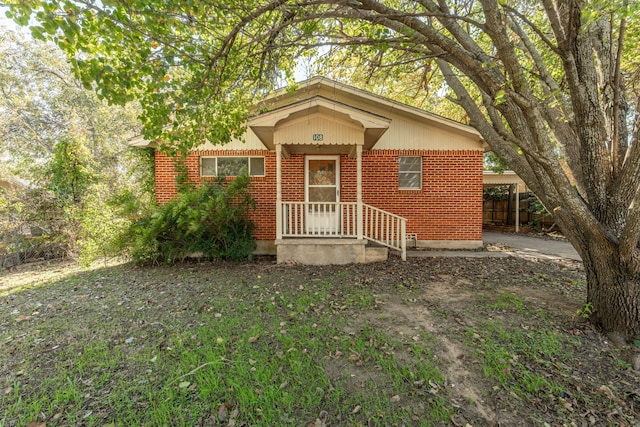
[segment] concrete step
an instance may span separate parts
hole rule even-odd
[[[389,251],[387,247],[381,246],[369,246],[369,245],[365,247],[365,261],[363,262],[369,263],[378,262],[382,262],[387,260]]]

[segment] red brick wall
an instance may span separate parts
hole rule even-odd
[[[251,177],[251,185],[253,197],[256,202],[256,210],[250,212],[250,218],[256,225],[255,236],[257,240],[275,240],[275,229],[276,171],[275,152],[248,150],[246,151],[234,151],[231,155],[265,157],[265,177]],[[159,203],[166,202],[176,196],[177,186],[175,181],[176,173],[173,160],[164,154],[156,152],[155,158],[156,172],[156,198]],[[191,154],[186,160],[186,165],[189,177],[193,182],[201,182],[201,178],[199,170],[199,156],[230,156],[229,151],[201,151]]]
[[[363,202],[404,217],[408,219],[407,233],[416,233],[419,240],[482,240],[482,152],[474,150],[462,151],[372,151],[363,153]],[[261,240],[275,240],[276,161],[274,152],[262,151],[234,152],[234,155],[265,156],[266,177],[251,177],[252,190],[257,204],[257,210],[250,215],[256,226],[256,239]],[[282,193],[284,201],[304,201],[304,155],[293,155],[288,159],[282,159]],[[398,190],[398,155],[422,156],[422,190]],[[176,195],[175,172],[172,160],[162,154],[156,153],[156,196],[159,203],[169,200]],[[341,201],[356,202],[356,160],[342,154],[340,161]],[[189,157],[186,163],[190,178],[199,183],[199,156],[230,155],[223,151],[203,151]]]
[[[363,154],[363,202],[407,218],[407,233],[416,233],[418,240],[482,240],[482,180],[483,156],[481,151],[372,151]],[[422,190],[398,190],[398,163],[397,159],[398,155],[409,156],[422,156]]]

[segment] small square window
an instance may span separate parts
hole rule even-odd
[[[418,156],[398,156],[399,172],[399,189],[407,189],[418,190],[422,188],[422,157]]]
[[[249,158],[249,170],[250,176],[265,176],[265,159],[262,157],[256,157],[254,158]]]
[[[216,157],[200,157],[201,176],[206,177],[216,176]]]

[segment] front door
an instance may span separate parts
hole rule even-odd
[[[305,223],[307,233],[316,234],[337,234],[340,226],[338,204],[340,195],[339,164],[340,156],[305,156],[305,185],[306,219]]]

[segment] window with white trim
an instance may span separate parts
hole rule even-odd
[[[225,176],[239,176],[246,172],[251,176],[265,176],[265,161],[264,157],[248,157],[226,156],[208,157],[204,156],[200,158],[200,176],[204,177]]]
[[[404,190],[420,190],[422,187],[422,157],[418,156],[398,156],[399,174],[399,189]]]

